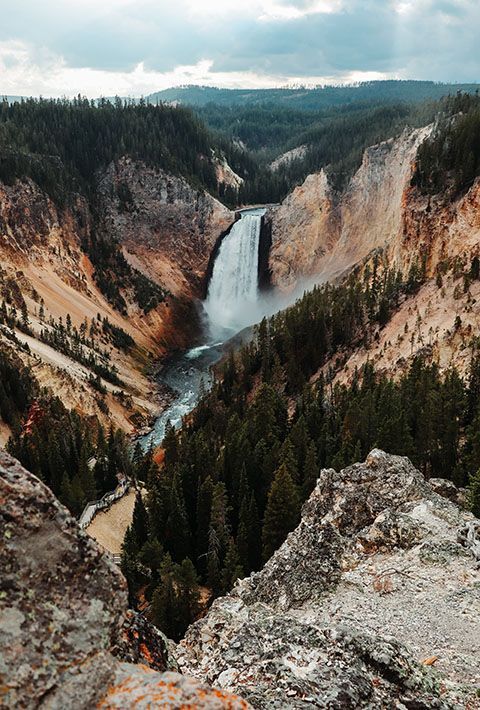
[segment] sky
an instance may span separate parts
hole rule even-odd
[[[0,0],[0,95],[87,96],[140,96],[173,86],[192,84],[237,88],[265,88],[290,85],[313,85],[389,78],[428,79],[437,81],[472,82],[480,80],[480,56],[478,33],[480,26],[480,0],[40,0]]]

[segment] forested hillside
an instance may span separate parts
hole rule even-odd
[[[114,103],[103,101],[98,104],[79,98],[73,101],[61,100],[29,100],[11,104],[6,101],[0,103],[0,179],[9,184],[17,177],[29,176],[57,197],[64,197],[67,190],[76,189],[82,191],[93,190],[96,172],[112,161],[126,155],[160,167],[176,175],[181,175],[209,189],[216,190],[215,170],[211,158],[212,141],[207,131],[188,109],[130,103],[119,100]],[[60,196],[60,178],[67,181]]]
[[[29,370],[16,355],[12,348],[2,346],[0,353],[0,415],[2,420],[11,427],[12,434],[5,448],[48,485],[58,498],[77,517],[88,502],[96,499],[118,486],[118,474],[135,477],[136,465],[132,458],[129,442],[124,433],[111,427],[106,432],[95,418],[87,418],[74,411],[69,411],[50,390],[40,388]],[[19,349],[23,346],[18,342],[15,347]]]
[[[332,384],[333,371],[321,371],[326,363],[340,362],[352,348],[373,338],[403,300],[418,290],[425,277],[423,265],[415,263],[406,277],[392,271],[366,271],[364,277],[352,275],[343,286],[315,288],[292,307],[257,326],[256,339],[226,361],[219,383],[204,397],[179,434],[170,428],[164,442],[164,459],[161,470],[147,455],[143,472],[148,490],[147,505],[138,498],[134,520],[125,540],[123,568],[129,582],[132,600],[146,584],[154,619],[169,636],[179,638],[198,610],[198,584],[208,587],[215,597],[228,591],[236,579],[260,568],[298,523],[301,506],[312,490],[322,467],[340,468],[364,458],[373,446],[410,457],[426,476],[452,477],[458,485],[470,484],[476,493],[474,504],[478,507],[478,476],[480,449],[478,444],[480,359],[473,340],[470,376],[465,383],[453,368],[442,375],[439,369],[418,357],[398,379],[376,373],[369,364],[348,385]]]
[[[448,198],[453,199],[471,187],[476,178],[480,175],[480,97],[461,94],[445,102],[445,115],[439,122],[433,136],[421,145],[418,155],[417,170],[412,182],[425,193],[434,195],[441,193]]]
[[[443,114],[446,121],[470,102],[474,105],[476,98],[466,93],[461,93],[435,101],[412,102],[387,100],[380,92],[376,101],[356,101],[339,106],[335,105],[317,110],[300,110],[282,102],[260,103],[249,106],[209,103],[195,107],[197,115],[221,138],[250,152],[254,161],[248,172],[248,177],[240,192],[240,201],[244,203],[280,201],[295,186],[303,182],[307,175],[326,169],[335,188],[341,191],[360,165],[364,150],[368,147],[397,136],[406,128],[426,126]],[[272,162],[277,158],[299,147],[300,153],[271,168]]]
[[[395,103],[399,101],[410,102],[421,102],[427,100],[437,100],[448,94],[454,94],[458,91],[475,92],[479,88],[478,84],[451,84],[428,81],[396,80],[386,80],[384,81],[362,82],[358,84],[309,88],[304,87],[272,89],[222,89],[211,87],[191,86],[168,89],[148,96],[147,100],[151,102],[180,102],[185,105],[202,106],[212,103],[224,106],[249,107],[267,103],[287,106],[302,110],[315,110],[360,102],[384,103],[388,101]]]

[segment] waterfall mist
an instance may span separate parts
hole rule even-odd
[[[244,210],[239,218],[222,242],[214,265],[206,299],[203,303],[204,312],[207,317],[210,334],[210,342],[225,341],[245,328],[261,321],[264,316],[268,317],[292,304],[308,290],[325,281],[325,277],[321,275],[302,280],[290,293],[271,292],[261,293],[258,287],[259,247],[262,219],[266,211],[264,208]]]

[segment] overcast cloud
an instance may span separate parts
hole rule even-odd
[[[116,94],[138,96],[171,86],[191,83],[238,87],[265,87],[297,83],[310,84],[353,81],[374,78],[409,78],[467,82],[480,80],[480,52],[478,48],[478,32],[480,28],[480,0],[220,0],[15,0],[0,0],[0,94],[60,96],[80,93],[91,97]]]

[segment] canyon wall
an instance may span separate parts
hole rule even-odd
[[[281,291],[296,295],[315,283],[334,281],[378,257],[381,272],[386,268],[398,268],[406,279],[413,265],[424,271],[422,285],[411,294],[403,297],[388,324],[378,328],[374,338],[351,353],[344,353],[324,368],[326,373],[332,366],[339,381],[350,381],[355,371],[367,362],[375,365],[376,369],[396,376],[407,368],[413,357],[420,353],[444,369],[454,365],[463,374],[467,373],[472,355],[472,336],[480,327],[480,317],[475,305],[480,297],[480,281],[469,276],[473,260],[480,255],[480,179],[476,180],[467,192],[451,200],[443,193],[436,196],[421,193],[412,183],[418,146],[432,132],[432,127],[405,131],[400,137],[366,149],[361,166],[342,195],[334,194],[324,172],[311,175],[277,207],[270,208],[267,219],[271,226],[273,243],[270,255],[271,282]]]
[[[124,248],[124,254],[129,262],[175,294],[200,296],[203,278],[207,269],[210,255],[220,234],[226,230],[235,220],[235,215],[217,200],[203,190],[194,188],[182,178],[170,175],[162,170],[148,167],[129,158],[124,158],[110,165],[100,179],[98,192],[100,200],[103,228],[109,237],[118,239]]]
[[[146,367],[173,348],[188,346],[194,330],[191,300],[200,296],[211,252],[220,234],[233,223],[236,216],[203,190],[193,188],[184,180],[125,158],[110,166],[99,176],[97,193],[88,200],[81,195],[70,196],[65,206],[59,206],[30,179],[0,186],[0,277],[1,297],[15,302],[19,316],[23,300],[28,310],[29,333],[13,332],[5,326],[0,327],[0,341],[8,345],[15,336],[31,350],[21,349],[17,352],[41,385],[50,387],[66,405],[86,415],[97,415],[106,425],[111,421],[127,431],[143,426],[158,413],[161,404],[146,374]],[[41,330],[52,330],[52,322],[66,324],[67,314],[73,328],[79,329],[94,322],[101,328],[104,319],[133,339],[134,347],[120,350],[108,336],[99,335],[98,346],[108,351],[111,364],[118,369],[121,388],[104,381],[106,410],[89,382],[90,370],[40,340]],[[100,289],[95,274],[98,264],[92,263],[86,243],[92,238],[101,238],[115,250],[119,243],[128,264],[160,286],[166,297],[147,312],[139,306],[130,287],[118,286],[126,308],[116,309]],[[7,440],[8,430],[1,429],[0,442]]]
[[[418,146],[431,133],[431,127],[412,131],[406,130],[399,138],[386,141],[365,151],[361,166],[342,195],[334,194],[325,172],[308,176],[302,186],[297,187],[279,207],[271,208],[269,215],[272,225],[272,247],[270,261],[273,283],[283,291],[292,291],[303,280],[315,279],[320,282],[336,278],[360,262],[375,250],[394,246],[402,240],[406,210],[406,202]]]

